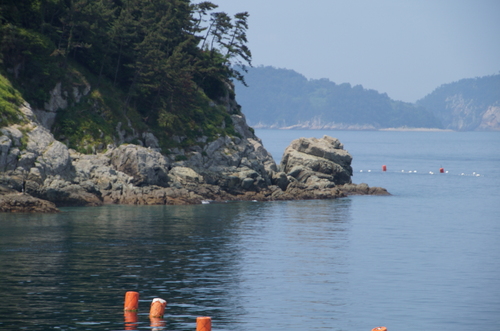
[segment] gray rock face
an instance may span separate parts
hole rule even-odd
[[[63,178],[70,179],[73,175],[73,169],[68,149],[65,145],[58,141],[54,141],[36,160],[37,165],[36,166],[39,170],[41,174],[42,178],[44,178],[57,175]]]
[[[500,131],[500,106],[489,106],[486,111],[482,116],[481,122],[477,129],[479,130],[486,131]]]
[[[15,126],[3,128],[0,137],[0,169],[2,173],[0,183],[18,191],[24,191],[36,197],[54,202],[59,206],[94,206],[106,203],[130,203],[134,204],[197,203],[204,199],[216,200],[223,199],[230,200],[249,191],[256,193],[267,188],[271,183],[272,174],[277,168],[270,154],[264,149],[260,140],[250,131],[243,116],[233,115],[236,130],[241,137],[221,137],[201,147],[197,146],[184,150],[177,149],[168,157],[161,154],[154,146],[159,146],[156,138],[150,133],[146,138],[154,148],[125,144],[118,147],[109,146],[105,153],[94,155],[84,155],[68,149],[65,145],[55,139],[45,126],[41,124],[28,106],[24,111],[31,120],[30,124],[23,127]],[[52,106],[48,108],[52,111],[61,106],[58,102],[53,102]],[[176,161],[178,156],[182,156],[183,161]]]
[[[41,182],[48,177],[57,175],[64,178],[69,178],[73,176],[73,169],[68,149],[65,145],[60,142],[55,140],[52,134],[45,128],[35,121],[35,117],[29,107],[24,107],[23,111],[33,121],[28,125],[22,127],[15,125],[3,128],[0,130],[3,136],[0,136],[0,171],[16,171],[20,173],[37,173]]]
[[[435,115],[441,122],[443,128],[458,131],[500,131],[500,75],[494,74],[486,76],[462,79],[458,81],[442,85],[438,87],[431,93],[416,102],[417,105],[424,107]]]
[[[61,81],[59,82],[50,93],[50,97],[49,101],[44,104],[44,109],[37,109],[32,111],[36,116],[39,123],[44,127],[50,130],[54,123],[58,111],[64,109],[68,107],[68,101],[69,97],[68,92],[63,90]],[[92,87],[86,82],[79,87],[73,85],[71,93],[72,95],[72,99],[79,103],[81,98],[89,93]]]
[[[261,140],[253,134],[247,125],[243,115],[231,115],[236,132],[242,137],[220,137],[213,141],[208,143],[202,148],[198,147],[186,152],[188,160],[180,162],[174,162],[172,166],[185,166],[193,169],[204,178],[204,183],[218,186],[222,189],[237,194],[242,194],[246,191],[253,191],[257,192],[268,187],[272,182],[273,173],[277,171],[277,167],[272,157],[263,146]]]
[[[292,180],[304,184],[308,187],[317,189],[324,188],[333,187],[347,183],[351,183],[352,169],[351,165],[352,159],[351,155],[343,149],[343,145],[335,138],[325,136],[321,139],[311,138],[301,138],[293,141],[285,150],[280,166],[281,170],[287,174]]]
[[[97,206],[103,204],[191,204],[203,201],[256,200],[329,199],[352,194],[379,194],[379,191],[351,184],[351,157],[338,140],[330,137],[295,140],[286,150],[279,170],[270,155],[247,125],[243,115],[231,115],[239,137],[222,136],[212,142],[206,142],[208,138],[200,139],[206,144],[185,149],[172,149],[168,156],[162,155],[155,146],[159,145],[153,134],[148,134],[149,147],[125,144],[118,147],[108,146],[107,152],[94,155],[85,155],[69,149],[55,138],[36,118],[29,107],[22,110],[31,121],[28,125],[2,128],[0,138],[0,186],[12,191],[22,192],[27,210],[52,210],[52,205],[25,198],[30,196],[50,201],[59,206]],[[15,201],[20,194],[10,194],[10,198],[5,201],[3,211],[21,210]],[[348,184],[344,190],[339,185]]]
[[[122,145],[112,151],[109,155],[111,160],[111,164],[115,169],[133,177],[132,183],[137,186],[141,186],[156,185],[164,187],[168,187],[168,174],[169,162],[162,154],[154,150],[135,145]]]

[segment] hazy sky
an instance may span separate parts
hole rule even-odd
[[[238,12],[246,11],[250,12],[248,37],[254,66],[263,65],[292,69],[312,79],[327,78],[338,84],[346,82],[387,93],[392,99],[413,102],[431,92],[440,85],[463,79],[500,73],[500,0],[298,0],[211,0],[231,16]]]

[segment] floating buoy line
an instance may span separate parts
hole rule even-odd
[[[137,330],[139,322],[138,314],[139,308],[139,293],[135,291],[128,291],[125,293],[124,308],[124,324],[125,330]],[[151,303],[150,307],[149,316],[151,328],[154,330],[164,330],[166,323],[164,319],[165,310],[167,305],[167,301],[160,298],[154,298]],[[197,317],[196,322],[196,331],[211,331],[211,317],[202,316],[204,317]]]
[[[399,171],[387,171],[387,167],[386,165],[382,165],[381,170],[381,172],[388,173],[394,173],[415,174],[422,174],[433,175],[446,174],[458,176],[465,176],[480,177],[484,176],[480,174],[475,172],[469,173],[463,173],[452,174],[450,173],[442,167],[438,169],[435,171],[425,171],[409,170],[405,170],[403,169]],[[359,173],[380,173],[377,171],[375,171],[371,169],[367,169],[369,170],[359,170]]]
[[[124,308],[124,324],[125,330],[137,330],[139,322],[138,316],[139,304],[139,293],[135,291],[128,291],[125,293]],[[163,318],[167,304],[167,302],[160,298],[154,298],[151,303],[149,316],[151,328],[154,330],[164,330],[166,326],[166,322]],[[212,318],[207,316],[196,317],[196,331],[212,331]],[[385,326],[373,328],[372,331],[388,331]]]

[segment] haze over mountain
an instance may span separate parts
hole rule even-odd
[[[252,65],[257,66],[262,65],[293,69],[309,79],[326,78],[337,83],[348,82],[352,85],[362,84],[366,88],[387,93],[392,99],[414,103],[441,84],[471,77],[480,77],[497,73],[500,69],[500,45],[498,41],[500,33],[500,0],[441,0],[437,1],[363,0],[350,1],[332,0],[315,0],[311,1],[293,0],[254,0],[250,1],[218,0],[219,10],[232,14],[248,10],[249,16],[248,46],[252,51]]]
[[[489,76],[464,79],[451,83],[442,85],[423,98],[417,101],[417,105],[424,107],[438,117],[445,128],[460,131],[468,131],[472,130],[481,131],[500,131],[500,75],[493,75]]]
[[[500,75],[462,80],[442,86],[415,104],[392,100],[387,94],[364,88],[360,85],[352,86],[348,83],[337,84],[327,79],[308,79],[293,70],[276,68],[269,66],[250,68],[246,76],[247,88],[239,82],[235,83],[237,100],[241,105],[250,125],[259,128],[290,128],[368,130],[390,128],[425,128],[463,130],[499,130],[500,108]]]
[[[436,117],[422,107],[416,106],[410,103],[392,100],[387,94],[365,89],[361,85],[351,86],[348,82],[339,85],[327,79],[309,80],[302,75],[292,70],[261,66],[249,69],[246,76],[247,88],[236,81],[236,88],[237,102],[240,103],[250,125],[260,128],[355,129],[371,130],[375,129],[399,127],[411,127],[442,128],[441,123]]]

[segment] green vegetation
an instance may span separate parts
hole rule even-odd
[[[361,85],[353,86],[347,83],[341,84],[336,84],[327,79],[309,80],[302,75],[292,70],[261,66],[249,70],[246,76],[249,88],[242,88],[241,84],[235,84],[239,102],[245,110],[245,114],[251,125],[263,124],[284,127],[315,119],[324,123],[333,123],[356,126],[371,126],[377,128],[404,127],[423,127],[440,128],[441,124],[432,114],[422,107],[407,103],[390,99],[385,93],[381,94],[374,90],[364,89]]]
[[[217,5],[207,1],[192,5],[189,0],[5,0],[0,3],[0,72],[9,79],[1,82],[2,100],[14,100],[2,91],[8,91],[8,80],[33,107],[43,108],[50,98],[50,93],[59,82],[62,87],[62,94],[68,102],[68,107],[59,111],[53,128],[55,136],[74,148],[84,152],[94,151],[117,139],[117,125],[127,136],[140,138],[140,132],[152,131],[159,139],[164,150],[176,145],[173,136],[186,137],[180,145],[193,145],[201,135],[214,139],[219,135],[235,132],[227,110],[219,104],[228,95],[234,99],[234,94],[228,88],[231,78],[244,83],[243,73],[251,62],[251,54],[246,45],[246,36],[248,13],[238,13],[232,18],[222,12],[215,12]],[[14,121],[13,109],[1,107],[5,124]],[[90,93],[82,93],[88,85],[92,87]]]
[[[455,95],[462,95],[464,99],[472,99],[484,105],[491,105],[500,104],[500,74],[481,77],[462,79],[456,82],[441,85],[432,92],[423,98],[417,101],[418,104],[424,105],[431,110],[442,109],[446,98]]]
[[[20,123],[24,118],[23,114],[19,111],[19,107],[22,103],[22,98],[20,93],[15,89],[12,86],[7,78],[0,74],[0,127]]]
[[[21,139],[20,140],[20,144],[19,148],[22,152],[22,150],[26,150],[28,143],[28,132],[32,129],[30,128],[24,127],[20,127],[19,130],[21,131],[22,135]]]

